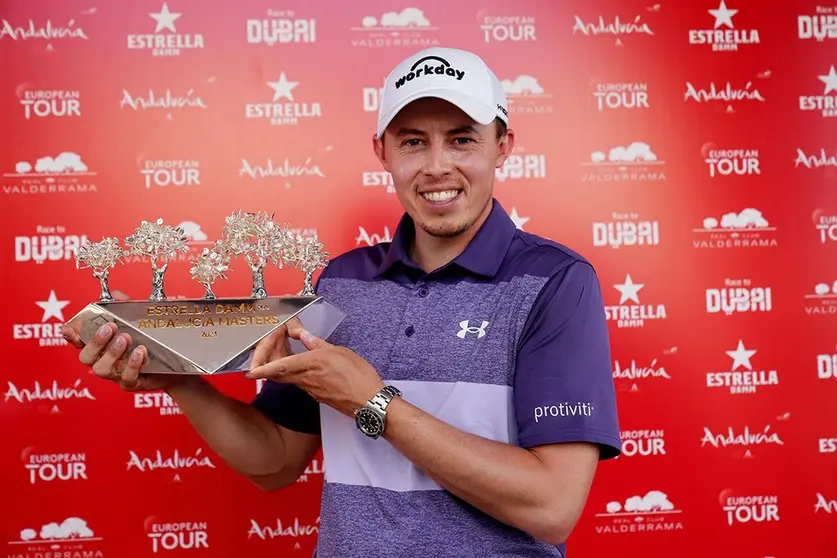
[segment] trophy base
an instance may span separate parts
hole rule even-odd
[[[88,343],[103,324],[113,321],[118,327],[118,332],[130,334],[132,342],[126,355],[138,345],[146,346],[148,361],[142,369],[142,373],[165,374],[211,375],[247,371],[255,348],[259,341],[292,319],[297,319],[305,329],[321,339],[326,339],[345,318],[345,314],[320,296],[281,296],[256,299],[243,298],[191,299],[182,300],[98,302],[90,304],[69,320],[68,325],[77,331],[83,342]],[[291,352],[296,353],[306,351],[305,347],[297,340],[290,340]],[[123,369],[128,359],[123,359],[118,368]]]

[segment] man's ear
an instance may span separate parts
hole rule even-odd
[[[501,168],[508,157],[513,153],[515,145],[514,129],[508,128],[505,133],[498,141],[498,149],[497,158],[495,164],[496,168]]]
[[[385,153],[384,144],[384,137],[378,139],[377,135],[373,134],[372,140],[373,144],[373,149],[376,156],[384,169],[388,172],[390,171],[386,157]]]

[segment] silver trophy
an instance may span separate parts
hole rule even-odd
[[[133,341],[130,350],[139,345],[146,346],[149,361],[143,369],[146,373],[211,375],[247,370],[256,344],[263,338],[292,319],[298,319],[303,327],[320,338],[326,339],[345,317],[344,313],[313,291],[313,274],[326,266],[328,254],[316,238],[303,239],[272,220],[273,216],[263,211],[254,213],[239,211],[227,216],[221,239],[192,259],[189,276],[205,288],[202,298],[172,300],[165,294],[164,279],[170,262],[180,252],[188,252],[188,241],[183,230],[167,225],[159,218],[155,222],[143,221],[125,241],[127,249],[120,248],[118,239],[109,236],[96,243],[86,242],[76,253],[76,268],[91,268],[100,285],[99,300],[86,306],[68,322],[86,344],[104,322],[115,322],[120,332],[128,333]],[[152,272],[151,292],[147,300],[114,301],[109,289],[108,271],[128,255],[141,255],[151,259]],[[243,256],[251,271],[253,282],[252,291],[249,298],[220,298],[212,291],[215,281],[225,278],[235,256]],[[268,296],[264,281],[264,271],[267,264],[297,269],[303,273],[302,295]],[[294,342],[298,350],[304,350],[298,342]]]

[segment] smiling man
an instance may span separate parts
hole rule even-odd
[[[356,249],[334,260],[319,279],[317,291],[348,314],[328,342],[302,338],[310,352],[276,360],[253,370],[251,376],[279,380],[268,384],[253,404],[283,427],[310,436],[312,452],[322,442],[326,467],[318,557],[388,555],[399,556],[565,556],[565,542],[582,512],[598,461],[617,456],[621,450],[605,312],[597,276],[587,260],[562,245],[518,230],[492,194],[495,172],[512,152],[514,142],[503,88],[493,72],[474,53],[435,47],[409,57],[395,68],[385,83],[373,146],[405,211],[391,243]]]
[[[565,543],[582,513],[599,461],[617,456],[621,449],[606,320],[599,281],[590,263],[567,247],[519,230],[493,195],[494,176],[514,148],[502,84],[478,56],[462,50],[435,48],[416,53],[397,66],[386,80],[373,147],[384,169],[390,172],[404,213],[391,243],[355,249],[333,260],[318,279],[317,291],[348,314],[326,343],[295,326],[282,327],[258,345],[248,377],[270,379],[251,405],[225,396],[199,377],[141,376],[145,348],[135,349],[121,375],[115,367],[131,340],[107,324],[81,353],[80,360],[127,390],[164,389],[173,397],[196,430],[222,459],[267,491],[293,484],[322,446],[326,468],[317,556],[321,558],[376,556],[489,557],[566,556]],[[301,340],[308,351],[290,355],[288,337]],[[65,327],[67,340],[81,348],[77,333]]]

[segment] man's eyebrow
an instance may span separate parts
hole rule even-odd
[[[458,127],[448,131],[448,135],[465,134],[477,134],[477,129],[472,125],[467,125]]]
[[[395,134],[397,138],[409,135],[426,135],[424,131],[417,129],[415,129],[400,127]]]
[[[465,125],[448,130],[447,135],[469,134],[474,134],[479,133],[474,125]],[[411,135],[415,135],[422,136],[427,135],[425,131],[418,129],[399,127],[395,134],[396,137],[401,137]]]

